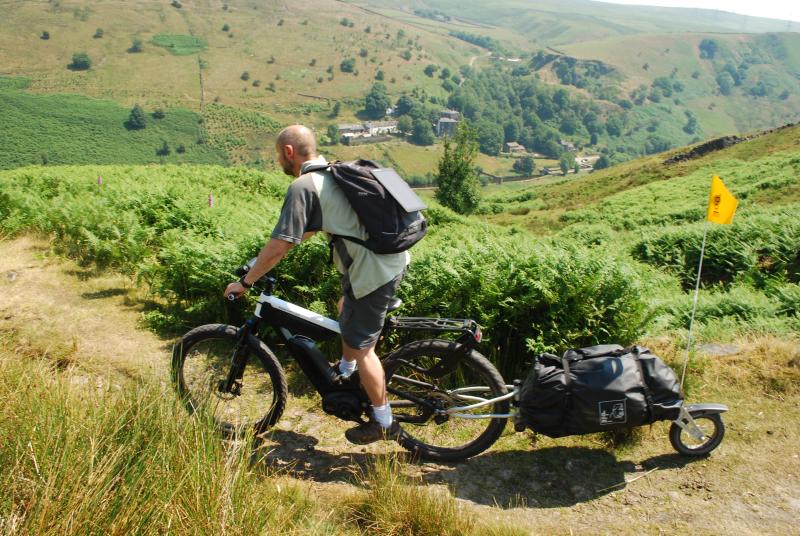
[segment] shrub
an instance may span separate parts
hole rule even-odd
[[[137,53],[142,52],[143,48],[143,43],[141,39],[137,37],[132,40],[132,42],[131,46],[128,50],[129,53]]]
[[[355,58],[345,58],[340,64],[340,71],[346,73],[350,73],[354,72],[355,68]]]
[[[48,40],[50,39],[50,35],[48,31],[43,31],[40,36],[40,39],[44,40]]]
[[[87,70],[91,68],[92,62],[89,56],[83,52],[78,53],[74,53],[72,57],[72,61],[68,67],[72,70],[78,71],[81,70]]]
[[[147,121],[144,110],[137,103],[131,110],[126,126],[130,130],[137,130],[146,128]]]
[[[724,226],[709,226],[701,280],[705,284],[729,284],[738,279],[744,279],[762,288],[768,279],[775,278],[787,281],[800,281],[800,224],[793,209],[772,215],[762,215]],[[632,250],[633,257],[644,262],[667,269],[679,277],[684,288],[689,289],[694,287],[702,240],[703,231],[701,225],[661,231],[637,243]]]
[[[97,28],[93,36],[93,38],[98,39],[103,37],[104,35],[104,30],[101,28]]]

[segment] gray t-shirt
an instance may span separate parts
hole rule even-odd
[[[298,178],[291,183],[287,191],[278,221],[270,237],[299,245],[305,232],[322,230],[322,214],[319,196],[315,188],[311,174],[306,174]]]
[[[300,177],[294,180],[287,190],[280,216],[271,237],[296,244],[300,243],[305,232],[322,230],[329,235],[350,236],[365,239],[369,236],[341,190],[328,172],[323,170],[305,173],[311,166],[324,165],[326,159],[319,157],[303,164]],[[410,260],[409,252],[390,254],[377,254],[354,242],[342,239],[334,250],[334,263],[344,278],[345,285],[349,285],[355,297],[359,299],[392,280],[403,271]]]

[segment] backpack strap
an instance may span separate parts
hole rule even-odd
[[[643,391],[645,398],[648,418],[647,422],[652,423],[653,421],[653,403],[652,394],[647,384],[644,369],[640,359],[640,355],[643,350],[638,346],[633,346],[630,351],[630,355],[632,355],[636,363],[642,384]]]

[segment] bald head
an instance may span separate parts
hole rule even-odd
[[[292,176],[299,176],[300,170],[303,163],[316,157],[316,142],[315,137],[312,131],[303,125],[292,125],[285,128],[280,132],[276,141],[276,150],[278,154],[280,165],[285,173]]]
[[[285,128],[279,133],[276,144],[279,149],[287,145],[291,145],[298,156],[308,158],[312,158],[316,157],[316,141],[313,132],[308,128],[302,125],[292,125]]]

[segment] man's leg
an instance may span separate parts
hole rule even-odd
[[[386,392],[386,387],[384,371],[381,363],[375,351],[376,344],[364,349],[356,349],[349,347],[343,340],[342,345],[344,358],[348,361],[356,361],[361,382],[373,406],[385,406],[388,402]]]
[[[343,361],[340,365],[340,371],[354,361],[357,366],[361,383],[372,405],[373,418],[366,424],[347,430],[346,436],[349,441],[360,444],[368,443],[381,439],[397,438],[400,432],[399,424],[392,419],[391,410],[388,404],[384,370],[375,350],[389,304],[402,278],[402,273],[397,278],[364,297],[357,300],[347,288],[341,306],[339,322],[342,334]]]

